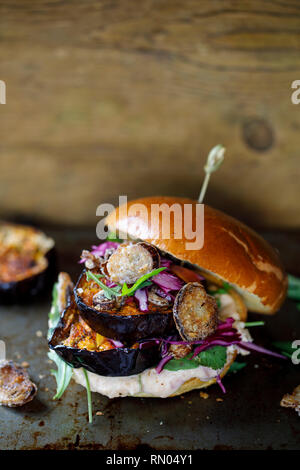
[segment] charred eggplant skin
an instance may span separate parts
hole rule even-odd
[[[159,361],[160,355],[157,347],[142,349],[118,348],[106,351],[98,352],[78,349],[65,346],[52,346],[50,341],[49,345],[65,362],[75,368],[83,367],[89,371],[99,375],[115,377],[128,376],[140,373],[146,369],[155,366]]]
[[[129,348],[125,347],[112,349],[104,351],[93,351],[67,346],[61,344],[68,334],[68,329],[77,316],[79,312],[73,296],[74,295],[70,295],[65,309],[62,314],[58,324],[54,330],[48,344],[66,363],[75,368],[83,367],[89,371],[99,375],[116,377],[133,375],[141,372],[148,368],[152,367],[158,363],[160,359],[160,346],[154,342],[149,344],[147,348]]]
[[[84,269],[74,289],[75,299],[82,317],[93,330],[106,337],[120,341],[126,344],[132,344],[144,338],[162,336],[171,334],[176,331],[175,325],[172,312],[168,313],[144,313],[133,315],[120,315],[96,310],[85,303],[82,298],[77,292],[82,279],[86,272]]]
[[[47,260],[47,265],[44,270],[34,275],[18,281],[6,282],[0,282],[0,304],[14,304],[27,303],[41,294],[51,289],[53,284],[56,273],[56,259],[55,248],[52,248],[45,256]]]

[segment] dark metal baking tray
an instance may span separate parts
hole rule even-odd
[[[293,410],[280,408],[279,404],[282,396],[300,383],[299,367],[284,361],[252,354],[246,359],[248,364],[244,370],[223,379],[228,393],[224,396],[216,384],[206,390],[209,395],[207,399],[200,398],[200,391],[193,391],[181,397],[162,399],[121,398],[110,400],[102,396],[93,394],[94,421],[92,425],[87,422],[86,390],[72,382],[60,401],[52,401],[55,390],[55,380],[50,374],[51,365],[48,361],[46,335],[50,295],[46,294],[44,298],[27,305],[19,306],[0,306],[0,338],[6,342],[7,356],[19,362],[26,361],[30,364],[29,373],[39,388],[37,399],[19,409],[0,408],[0,449],[169,449],[300,449],[300,419]],[[287,301],[275,317],[264,317],[266,325],[252,330],[256,343],[270,346],[272,341],[300,338],[300,313],[292,301]],[[47,230],[57,241],[59,268],[70,272],[74,278],[81,272],[77,262],[82,248],[88,247],[95,242],[95,234],[88,230],[70,230]],[[297,234],[270,232],[264,234],[275,246],[279,247],[288,270],[300,275],[300,240]],[[263,319],[260,315],[250,315],[250,320]],[[103,415],[94,415],[99,410]]]

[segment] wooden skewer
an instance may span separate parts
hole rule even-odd
[[[203,182],[198,200],[199,203],[202,203],[205,196],[208,185],[210,179],[211,173],[215,172],[220,166],[224,159],[225,147],[219,144],[211,149],[208,155],[206,163],[204,167],[204,170],[206,174]]]

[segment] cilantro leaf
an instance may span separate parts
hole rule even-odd
[[[209,367],[215,370],[223,368],[227,360],[227,356],[226,347],[222,346],[215,346],[199,353],[196,357],[192,359],[192,352],[185,357],[180,359],[171,359],[164,367],[164,369],[172,371],[191,369],[199,367],[200,365],[204,366]]]
[[[144,284],[145,281],[161,272],[162,271],[166,269],[166,267],[162,267],[157,269],[156,269],[140,277],[135,283],[132,287],[128,288],[127,284],[125,283],[123,284],[122,289],[121,295],[123,296],[127,295],[127,296],[131,295]],[[146,285],[142,286],[145,287],[145,286]]]
[[[213,347],[208,349],[201,352],[201,353],[194,359],[198,361],[200,365],[204,366],[209,367],[215,370],[223,368],[226,362],[227,356],[227,354],[226,347],[222,346],[215,346]]]
[[[165,363],[164,369],[171,371],[175,371],[182,370],[197,368],[199,367],[199,362],[194,359],[191,359],[192,355],[192,352],[185,357],[180,359],[171,359],[166,365]]]

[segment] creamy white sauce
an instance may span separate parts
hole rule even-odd
[[[94,373],[88,372],[88,376],[90,384],[91,391],[97,392],[110,398],[129,396],[141,397],[146,395],[156,397],[165,398],[171,395],[177,391],[183,383],[192,378],[197,378],[204,382],[211,380],[221,373],[223,369],[217,370],[202,366],[197,367],[199,368],[176,371],[163,370],[159,375],[154,368],[148,369],[139,374],[125,377],[107,377],[98,375]],[[74,369],[73,374],[74,381],[85,387],[85,377],[82,369]],[[227,363],[232,359],[233,350],[228,350],[227,359]]]
[[[193,378],[197,378],[204,382],[211,380],[221,373],[223,369],[216,370],[203,366],[197,368],[177,371],[169,371],[164,369],[159,375],[154,368],[148,369],[139,374],[125,377],[107,377],[88,372],[91,391],[97,392],[110,398],[130,396],[149,396],[165,398],[173,394],[188,380]],[[244,323],[239,320],[239,316],[236,311],[234,301],[230,295],[226,294],[219,295],[221,306],[218,314],[223,321],[226,317],[231,317],[236,320],[234,324],[242,336],[242,341],[250,341],[252,340],[247,329],[244,328]],[[86,385],[85,377],[83,373],[83,369],[73,369],[73,379],[82,386]],[[234,345],[227,347],[227,365],[232,359],[233,354],[237,351],[242,354],[248,354],[248,352],[240,349]]]

